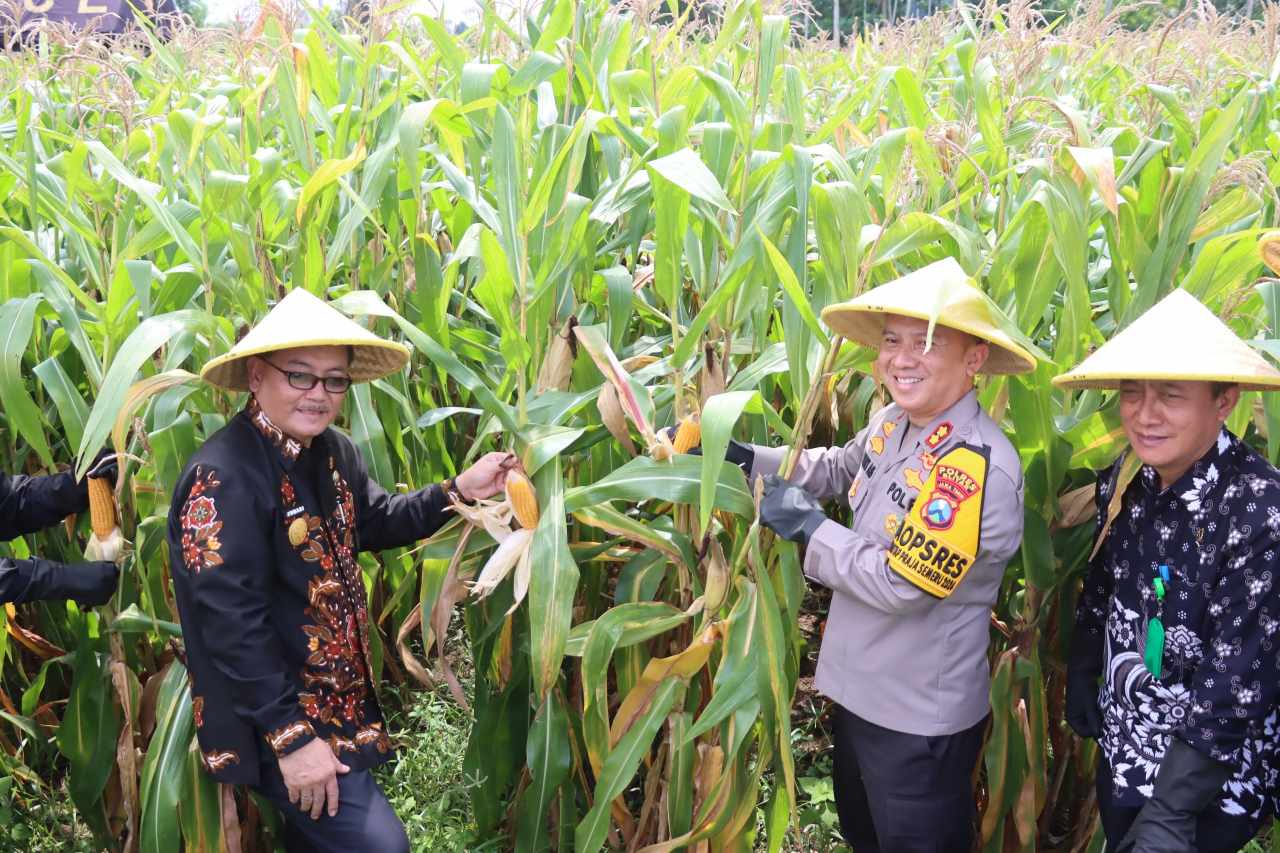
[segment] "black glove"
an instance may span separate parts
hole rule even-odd
[[[759,510],[761,523],[783,538],[805,545],[816,530],[827,518],[818,501],[802,488],[790,484],[777,475],[769,475],[763,479],[763,494]]]
[[[754,447],[750,444],[731,439],[726,450],[725,459],[743,470],[745,474],[749,474],[754,463],[755,453]],[[669,440],[674,440],[678,427],[672,426],[664,429]],[[700,445],[689,449],[688,454],[693,455],[701,455],[701,449]]]
[[[82,606],[97,606],[107,603],[115,591],[119,575],[119,568],[115,563],[103,561],[88,562],[68,565],[40,558],[22,560],[0,560],[0,599],[17,603],[40,600],[72,599]]]
[[[117,455],[113,448],[105,448],[98,453],[86,474],[86,478],[105,479],[114,487],[118,476],[118,470]]]
[[[1067,684],[1065,706],[1065,719],[1075,733],[1083,738],[1099,738],[1102,731],[1103,718],[1099,704],[1097,676],[1090,668],[1069,663],[1067,671]]]
[[[1140,811],[1137,818],[1117,849],[1117,853],[1195,853],[1199,849],[1196,837],[1197,816],[1217,799],[1232,773],[1230,766],[1206,756],[1175,736],[1166,751],[1157,775],[1152,796]]]

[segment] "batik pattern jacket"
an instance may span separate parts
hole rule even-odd
[[[1217,803],[1226,814],[1258,817],[1272,806],[1269,793],[1276,783],[1276,708],[1280,687],[1280,472],[1225,429],[1214,446],[1176,482],[1163,491],[1154,470],[1142,466],[1124,491],[1120,508],[1089,570],[1077,612],[1072,665],[1088,667],[1103,677],[1098,698],[1103,714],[1102,751],[1113,780],[1117,805],[1140,807],[1150,795],[1164,754],[1173,736],[1234,770]],[[1100,531],[1118,483],[1121,459],[1099,478],[1096,495]],[[1166,632],[1159,679],[1145,663],[1150,624],[1158,616]],[[1169,578],[1162,600],[1154,582],[1164,566]]]
[[[448,499],[439,484],[406,495],[390,494],[370,478],[360,454],[348,438],[331,428],[304,447],[281,432],[253,402],[207,441],[188,463],[173,497],[168,532],[173,585],[183,629],[197,735],[205,767],[220,782],[258,784],[261,763],[277,760],[319,737],[329,744],[339,759],[354,769],[365,769],[388,759],[391,747],[370,676],[369,617],[358,553],[402,546],[432,534],[449,517]]]

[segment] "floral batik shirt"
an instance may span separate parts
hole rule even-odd
[[[1276,778],[1277,699],[1280,695],[1280,576],[1280,472],[1225,429],[1213,447],[1170,487],[1161,491],[1155,471],[1143,465],[1125,491],[1122,506],[1089,570],[1078,609],[1074,655],[1103,676],[1098,699],[1104,716],[1100,745],[1113,779],[1116,805],[1140,807],[1150,795],[1162,758],[1173,736],[1235,770],[1217,802],[1223,813],[1256,818],[1271,810],[1271,794]],[[1159,679],[1145,664],[1149,625],[1158,616],[1166,631]],[[1099,478],[1096,495],[1100,531],[1117,482],[1122,459]],[[1154,580],[1164,572],[1169,575],[1163,600],[1158,597]]]
[[[168,527],[172,581],[183,630],[196,731],[205,768],[220,782],[258,784],[262,763],[276,760],[318,737],[326,741],[340,760],[357,771],[387,760],[391,749],[371,679],[368,608],[357,553],[407,545],[434,532],[449,516],[448,500],[438,484],[407,495],[390,494],[370,479],[361,456],[349,439],[331,428],[305,447],[283,434],[254,402],[206,441],[189,462],[175,490]]]

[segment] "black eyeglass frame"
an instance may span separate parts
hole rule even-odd
[[[348,376],[326,376],[322,377],[308,372],[287,370],[276,365],[268,359],[260,356],[260,360],[279,372],[284,374],[289,385],[296,390],[309,391],[313,389],[317,383],[322,383],[326,392],[332,394],[339,394],[344,393],[351,387],[352,379]],[[332,387],[334,382],[341,387]]]

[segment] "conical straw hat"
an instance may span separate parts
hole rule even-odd
[[[1245,390],[1269,390],[1280,386],[1280,373],[1199,301],[1185,290],[1177,289],[1148,310],[1072,370],[1053,379],[1054,386],[1073,389],[1116,389],[1125,380],[1199,381],[1237,383]]]
[[[350,346],[354,350],[348,374],[356,382],[370,381],[400,370],[407,364],[411,353],[404,345],[382,339],[362,327],[319,298],[299,287],[289,293],[227,353],[212,360],[201,371],[201,378],[227,389],[241,391],[249,390],[247,366],[248,357],[286,349],[320,346]]]
[[[954,258],[948,257],[873,289],[850,301],[828,306],[822,312],[822,318],[830,328],[847,338],[872,348],[880,347],[886,314],[898,315],[930,321],[974,335],[990,345],[990,354],[981,372],[992,374],[1015,374],[1034,371],[1039,352],[989,297],[976,286]]]

